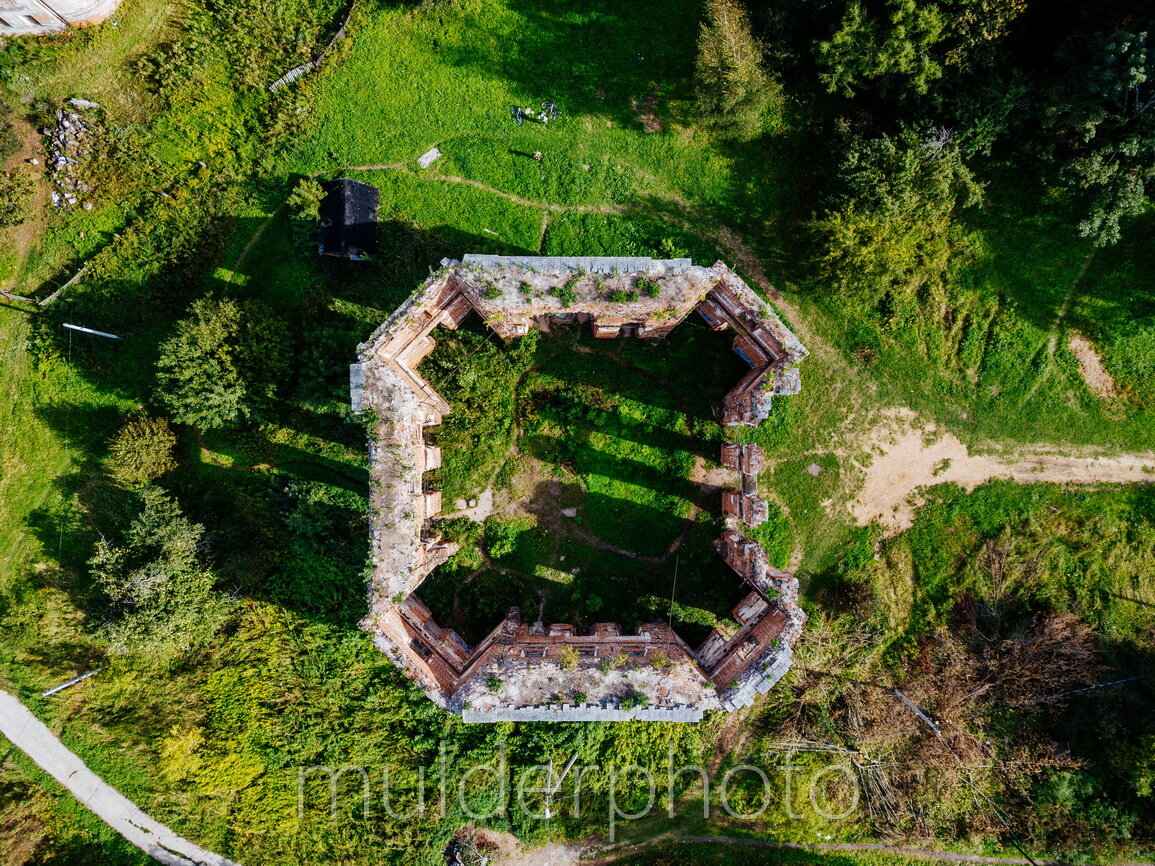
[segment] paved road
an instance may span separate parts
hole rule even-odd
[[[0,690],[0,732],[25,753],[39,766],[73,794],[80,803],[99,817],[131,843],[167,866],[236,866],[233,862],[198,847],[151,818],[125,797],[95,774],[14,696]]]

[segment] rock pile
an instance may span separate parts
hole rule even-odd
[[[77,98],[70,98],[65,106],[55,111],[56,128],[40,130],[47,140],[46,147],[47,154],[46,173],[52,185],[51,198],[54,205],[59,208],[71,208],[80,205],[86,210],[92,207],[91,202],[81,201],[83,194],[91,191],[91,186],[83,179],[81,168],[83,160],[90,152],[89,139],[98,132],[99,122],[90,115],[93,109],[99,108],[99,103]]]

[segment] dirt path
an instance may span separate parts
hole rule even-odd
[[[200,848],[151,818],[125,797],[95,774],[13,695],[0,690],[0,732],[71,793],[79,803],[99,817],[129,842],[167,866],[237,866],[233,862]]]
[[[1016,866],[1064,866],[1063,862],[1039,859],[1031,860],[1019,857],[993,857],[875,843],[798,843],[713,836],[676,837],[659,838],[635,845],[623,846],[609,856],[580,861],[588,866],[600,866],[613,863],[636,852],[665,843],[684,844],[714,844],[767,849],[805,850],[819,852],[880,852],[919,859],[960,863],[981,864],[1012,864]],[[1153,866],[1146,863],[1129,863],[1124,866]]]
[[[44,177],[44,166],[33,167],[25,164],[27,159],[36,158],[43,162],[41,138],[34,126],[22,117],[13,116],[11,120],[20,140],[20,149],[10,157],[5,166],[7,170],[24,171],[33,182],[33,192],[29,208],[29,217],[25,222],[9,230],[11,234],[15,264],[11,275],[0,288],[10,292],[19,284],[25,264],[33,246],[45,229],[50,198],[49,186]]]
[[[1078,286],[1093,261],[1096,248],[1092,248],[1080,269],[1072,280],[1056,313],[1055,319],[1048,334],[1043,365],[1039,373],[1031,387],[1027,392],[1022,401],[1024,405],[1031,399],[1045,379],[1050,371],[1058,345],[1063,324],[1067,317],[1076,296]]]
[[[861,526],[877,519],[889,536],[912,525],[916,507],[922,500],[918,492],[920,488],[950,482],[971,490],[990,479],[1005,478],[1023,483],[1050,482],[1078,484],[1143,483],[1155,482],[1155,454],[1134,454],[1109,457],[1088,452],[1079,456],[1057,453],[1044,447],[990,455],[972,455],[966,445],[953,435],[936,430],[933,425],[920,425],[917,416],[909,410],[896,410],[867,434],[867,450],[874,454],[868,466],[859,467],[864,473],[863,484],[851,506],[853,517]]]
[[[390,170],[399,171],[419,179],[467,185],[494,195],[516,204],[548,212],[603,213],[605,214],[624,213],[628,208],[624,205],[565,205],[527,199],[472,179],[451,175],[446,175],[435,172],[423,173],[416,172],[406,163],[393,163],[389,164],[346,166],[314,173],[313,178],[334,171],[347,172],[351,171]]]
[[[1112,400],[1119,396],[1117,387],[1113,377],[1103,364],[1101,356],[1090,341],[1078,331],[1071,333],[1068,342],[1068,348],[1076,358],[1082,377],[1094,394],[1103,400]]]
[[[646,215],[666,221],[713,243],[741,269],[746,279],[766,294],[789,320],[792,328],[812,352],[830,349],[805,323],[799,310],[783,298],[770,281],[756,253],[744,240],[738,232],[713,220],[681,199],[670,197],[666,203],[678,212],[656,208],[643,208]],[[528,199],[472,179],[432,172],[418,173],[412,169],[410,162],[341,166],[313,173],[312,178],[333,172],[380,171],[397,171],[419,179],[468,185],[516,204],[541,210],[543,214],[542,243],[548,226],[548,214],[561,212],[621,214],[640,210],[634,206],[618,204],[566,205]],[[274,215],[270,215],[258,229],[242,255],[240,261]]]

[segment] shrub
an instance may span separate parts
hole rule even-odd
[[[621,698],[620,705],[622,709],[644,708],[648,706],[650,702],[648,696],[635,690]]]
[[[490,300],[495,300],[502,297],[502,291],[495,285],[490,285],[485,292],[485,297]]]
[[[613,666],[613,660],[609,658],[604,658],[599,662],[598,667],[599,671],[603,674],[608,674]]]
[[[574,287],[578,277],[573,277],[560,287],[554,287],[550,289],[549,294],[559,299],[564,309],[567,308],[573,304],[577,299],[577,293]]]
[[[519,286],[519,290],[522,294],[527,295],[531,295],[533,291],[533,287],[531,283],[527,281],[522,281]]]
[[[490,520],[486,522],[484,531],[485,549],[491,558],[498,559],[509,556],[517,551],[523,535],[527,532],[533,530],[536,524],[529,518],[520,518],[507,521]]]
[[[490,675],[486,681],[486,685],[489,690],[495,692],[499,691],[503,684],[503,679],[495,675]]]
[[[661,287],[659,281],[645,277],[639,277],[635,283],[637,290],[647,297],[651,298],[655,298],[659,296]]]
[[[656,652],[650,658],[650,663],[653,668],[660,670],[668,669],[672,665],[672,661],[666,653],[660,652]]]
[[[326,193],[320,183],[312,178],[302,178],[286,199],[294,241],[302,249],[315,246],[320,215],[320,204]]]
[[[635,301],[638,293],[621,289],[616,289],[610,293],[610,300],[615,303],[627,303]]]
[[[305,178],[300,180],[287,199],[287,204],[290,211],[291,218],[313,224],[320,218],[320,205],[326,193],[319,182],[311,178]]]
[[[578,663],[579,655],[576,649],[570,646],[563,646],[559,651],[557,659],[560,665],[564,668],[570,670],[576,669]]]
[[[588,699],[588,695],[586,693],[579,691],[573,692],[573,700],[575,704],[581,705],[586,703]]]
[[[150,483],[177,466],[172,452],[176,444],[176,437],[167,421],[160,418],[140,417],[131,420],[120,429],[109,444],[110,456],[109,467],[113,477],[125,485],[134,486]]]

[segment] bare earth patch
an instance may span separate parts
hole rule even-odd
[[[578,846],[567,844],[551,843],[541,847],[518,853],[504,859],[495,860],[495,866],[577,866],[580,859],[581,850]]]
[[[915,511],[925,498],[918,495],[921,488],[944,483],[955,483],[969,491],[990,479],[1005,478],[1022,483],[1045,482],[1087,484],[1155,482],[1155,454],[1104,456],[1071,456],[1044,450],[974,456],[954,434],[938,432],[933,425],[917,426],[916,416],[908,410],[898,410],[873,429],[868,438],[868,449],[875,455],[864,471],[865,479],[850,509],[859,526],[878,520],[888,535],[902,531],[912,524]]]
[[[474,500],[469,501],[463,500],[456,500],[453,504],[455,510],[441,515],[442,519],[465,517],[478,523],[484,523],[489,516],[494,512],[494,490],[489,486]]]
[[[47,221],[47,210],[49,202],[49,188],[44,178],[42,165],[34,168],[26,164],[26,160],[33,157],[43,161],[40,136],[34,126],[22,118],[14,116],[12,121],[21,142],[20,149],[10,158],[5,166],[6,170],[24,170],[33,181],[33,193],[29,208],[29,218],[23,223],[9,231],[15,258],[19,264],[1,288],[12,290],[16,288],[19,278],[21,265],[42,233]]]
[[[467,825],[459,831],[456,838],[466,844],[468,854],[476,853],[487,858],[495,866],[576,866],[580,858],[580,848],[576,845],[552,843],[526,850],[517,837],[509,833]],[[474,862],[466,856],[465,862]]]
[[[1112,376],[1106,369],[1099,354],[1087,338],[1075,331],[1070,337],[1068,347],[1077,359],[1081,373],[1088,386],[1095,395],[1103,399],[1111,399],[1117,396],[1117,388]]]

